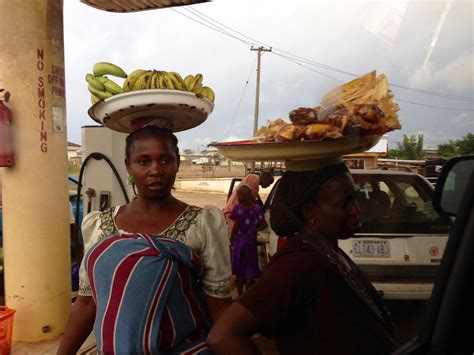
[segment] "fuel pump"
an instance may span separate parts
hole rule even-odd
[[[9,101],[10,93],[1,88],[0,89],[0,167],[10,167],[14,165],[13,142],[13,127],[11,113],[10,109],[3,103]]]

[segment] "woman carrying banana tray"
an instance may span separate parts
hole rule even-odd
[[[150,124],[149,120],[141,120],[140,124],[126,139],[126,166],[137,190],[137,198],[125,205],[115,207],[102,212],[94,211],[86,216],[82,224],[82,231],[85,242],[85,257],[81,265],[79,295],[72,308],[58,354],[69,354],[76,353],[93,328],[99,352],[106,354],[173,353],[205,354],[211,351],[206,339],[211,322],[215,321],[230,302],[230,277],[231,273],[227,227],[222,212],[215,206],[195,207],[175,198],[171,193],[179,166],[178,140],[171,131]]]

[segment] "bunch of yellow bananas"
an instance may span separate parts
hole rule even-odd
[[[215,98],[215,95],[212,89],[206,86],[202,86],[202,82],[203,78],[202,74],[189,75],[184,78],[177,72],[171,72],[152,70],[137,69],[129,74],[125,80],[123,86],[123,92],[150,89],[164,89],[188,91],[207,97],[213,102]]]
[[[93,104],[100,100],[125,92],[149,89],[165,89],[187,91],[195,93],[199,96],[206,97],[214,103],[215,95],[211,88],[202,85],[203,78],[203,74],[189,75],[184,78],[177,72],[171,72],[139,69],[135,70],[128,75],[121,68],[114,64],[106,62],[99,62],[94,65],[93,70],[93,74],[88,73],[85,78],[88,84],[88,89],[91,94],[91,100]],[[125,80],[122,87],[104,75],[110,75],[126,79]]]
[[[102,99],[105,99],[114,95],[118,94],[123,93],[122,87],[113,81],[109,79],[106,75],[110,75],[123,78],[127,78],[127,75],[121,68],[114,64],[106,62],[99,62],[94,65],[93,70],[93,74],[88,73],[85,78],[88,85],[88,89],[91,94],[91,100],[93,104]]]

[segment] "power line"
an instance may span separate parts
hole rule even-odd
[[[308,67],[301,63],[302,62],[309,65],[318,67],[323,69],[337,72],[354,77],[358,77],[359,75],[352,73],[311,60],[274,47],[272,47],[273,51],[272,53],[281,57],[293,63],[312,71],[342,83],[342,80]],[[244,43],[249,46],[255,45],[255,44],[242,39],[222,29],[221,26],[261,45],[270,46],[266,44],[233,29],[195,9],[187,10],[211,25],[208,25],[197,20],[180,12],[175,9],[170,9],[200,24],[239,41]],[[392,83],[389,85],[401,89],[409,90],[423,94],[435,96],[453,100],[468,101],[474,101],[474,97],[463,96],[448,94],[426,90],[418,89]],[[398,100],[400,101],[416,105],[427,107],[437,108],[445,110],[462,111],[473,111],[469,109],[465,109],[445,107],[429,105],[405,100]],[[287,55],[280,54],[282,53]]]
[[[290,57],[286,56],[276,53],[274,53],[274,54],[283,58],[287,60],[304,68],[317,73],[321,75],[332,79],[339,82],[343,82],[343,81],[337,78],[319,71],[312,68],[308,67],[301,63],[295,60]]]
[[[216,20],[197,10],[191,7],[185,7],[190,9],[187,9],[191,12],[196,13],[196,17],[198,13],[199,14],[205,17],[211,21],[217,23],[218,25],[230,30],[230,31],[234,32],[243,37],[255,42],[253,45],[258,45],[256,44],[262,45],[266,47],[271,47],[259,41],[240,32],[235,30]]]
[[[419,103],[397,98],[397,101],[403,102],[415,105],[423,106],[426,107],[439,109],[444,110],[456,111],[469,112],[474,112],[474,110],[472,109],[455,108],[451,107],[444,107],[431,105]]]
[[[226,134],[224,138],[224,140],[228,138],[230,130],[231,130],[232,126],[241,104],[243,98],[250,79],[250,77],[255,67],[255,66],[257,59],[258,58],[255,58],[247,79],[244,85],[244,87],[240,98],[235,111],[228,129]]]
[[[440,93],[427,90],[413,88],[407,87],[400,85],[391,83],[390,86],[413,91],[426,94],[445,98],[450,99],[462,101],[474,101],[474,98],[463,96],[462,96],[447,94]]]
[[[219,25],[224,27],[244,37],[267,47],[272,47],[273,51],[273,54],[277,55],[279,54],[275,52],[280,52],[287,55],[287,56],[295,58],[307,64],[316,66],[325,69],[332,71],[338,72],[344,74],[354,77],[358,77],[359,75],[349,72],[333,67],[308,59],[283,50],[278,48],[259,41],[240,32],[218,21],[195,9],[191,8],[192,12],[203,16]],[[437,92],[409,87],[402,85],[390,83],[391,86],[403,89],[410,90],[421,93],[431,95],[457,100],[466,101],[473,101],[474,97],[463,96],[457,95],[448,94]],[[341,81],[332,77],[330,77],[336,80]],[[280,55],[284,58],[286,56]],[[319,72],[317,72],[320,74],[325,75]]]
[[[442,93],[427,90],[419,89],[414,88],[392,83],[390,83],[390,86],[413,91],[424,94],[436,96],[445,98],[450,99],[462,101],[474,101],[473,97],[462,96]],[[304,58],[278,49],[273,47],[275,53],[276,52],[280,52],[288,54],[288,56],[279,55],[288,59],[293,57],[298,59],[303,62],[307,64],[312,65],[329,70],[337,72],[355,77],[359,77],[359,75],[328,66]],[[273,54],[278,55],[278,53]]]
[[[221,29],[219,29],[215,27],[210,26],[195,19],[173,8],[168,8],[171,10],[193,21],[198,23],[215,31],[221,33],[237,40],[244,43],[249,46],[253,45],[252,44],[237,37]]]

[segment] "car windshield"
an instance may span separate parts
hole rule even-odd
[[[445,234],[449,232],[452,223],[448,217],[439,215],[432,206],[433,191],[428,182],[417,175],[387,174],[354,174],[354,179],[357,189],[357,200],[361,209],[362,233],[427,234]]]

